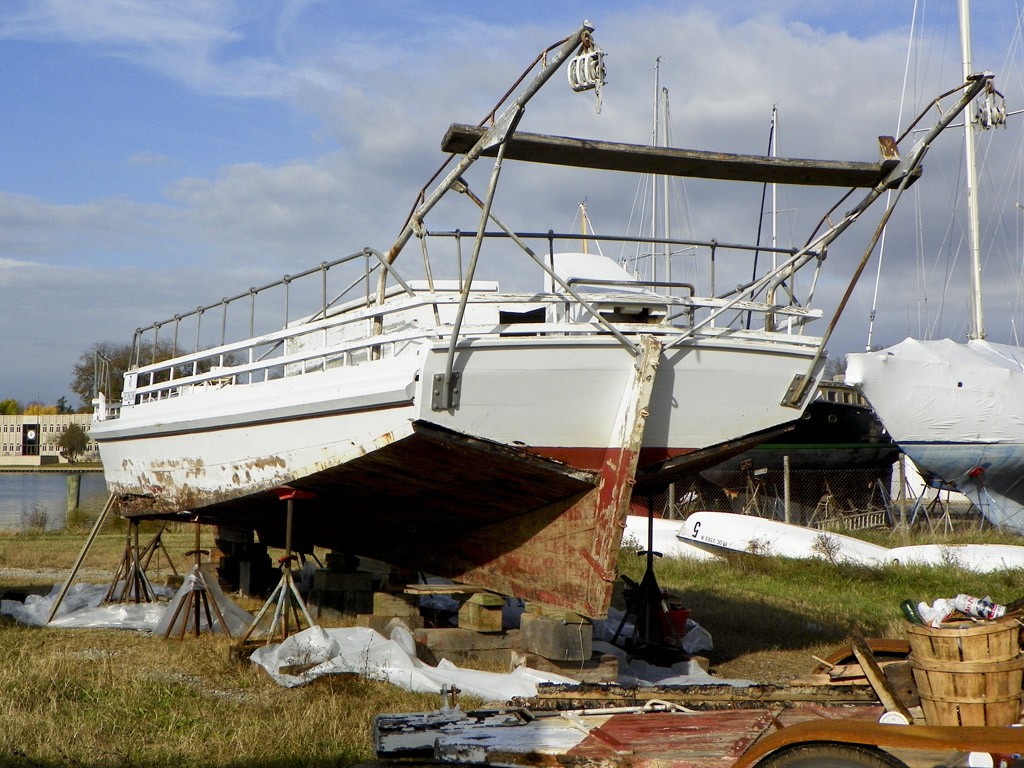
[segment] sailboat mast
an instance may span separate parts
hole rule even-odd
[[[651,200],[651,274],[652,280],[656,280],[658,271],[657,264],[658,250],[657,246],[658,228],[657,224],[658,208],[658,176],[654,175],[651,180],[652,193]],[[660,139],[659,121],[660,113],[660,69],[661,57],[657,57],[655,64],[654,100],[653,108],[654,116],[652,130],[652,146],[658,146]]]
[[[667,283],[672,283],[671,244],[667,241],[671,240],[670,195],[670,179],[667,174],[662,176],[663,188],[663,223],[665,274],[665,279]],[[664,146],[668,147],[670,143],[669,138],[670,117],[669,110],[669,90],[663,87],[661,92],[663,113],[662,118],[662,132],[664,139]]]
[[[964,130],[968,217],[968,242],[970,254],[970,263],[971,293],[970,300],[971,316],[970,339],[985,339],[981,292],[981,259],[980,252],[979,213],[976,176],[975,127],[970,110],[964,110]],[[959,0],[958,5],[964,80],[972,74],[969,0]]]

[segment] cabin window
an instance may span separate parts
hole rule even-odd
[[[516,312],[503,310],[499,311],[499,324],[505,325],[514,324],[526,324],[541,323],[545,322],[545,310],[542,306],[535,309],[524,312]]]

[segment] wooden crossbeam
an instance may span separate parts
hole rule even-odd
[[[880,143],[886,156],[880,163],[872,163],[782,158],[724,153],[621,143],[529,133],[515,132],[508,139],[505,156],[509,159],[596,169],[737,181],[837,187],[873,187],[885,178],[900,161],[891,155],[891,139],[880,137]],[[460,154],[469,151],[484,133],[485,128],[461,124],[451,124],[442,142],[442,151]],[[485,156],[495,156],[498,147],[492,146],[482,151]],[[921,174],[919,168],[913,178]]]

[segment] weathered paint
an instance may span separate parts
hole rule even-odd
[[[375,718],[374,742],[379,757],[431,757],[442,762],[499,766],[599,768],[751,768],[766,757],[788,747],[810,744],[841,744],[919,753],[934,760],[948,757],[950,752],[978,751],[1009,754],[1019,751],[1024,743],[1019,729],[1008,727],[952,727],[878,724],[881,707],[800,706],[773,710],[736,710],[713,712],[689,712],[600,710],[539,714],[513,710],[478,714],[384,715]]]

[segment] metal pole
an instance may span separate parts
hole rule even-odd
[[[899,526],[904,529],[907,527],[906,484],[906,478],[905,455],[901,452],[898,459],[898,468],[899,490],[898,494],[899,508]]]
[[[784,522],[791,523],[790,489],[791,491],[790,480],[790,457],[787,453],[783,458],[784,501]]]
[[[968,216],[968,242],[970,254],[971,319],[970,339],[984,339],[986,335],[984,327],[981,294],[981,268],[979,222],[979,211],[977,195],[976,166],[976,159],[973,116],[968,108],[964,113],[964,139]],[[963,63],[963,75],[966,81],[972,74],[970,16],[967,0],[959,0],[958,8],[961,37],[961,48]]]

